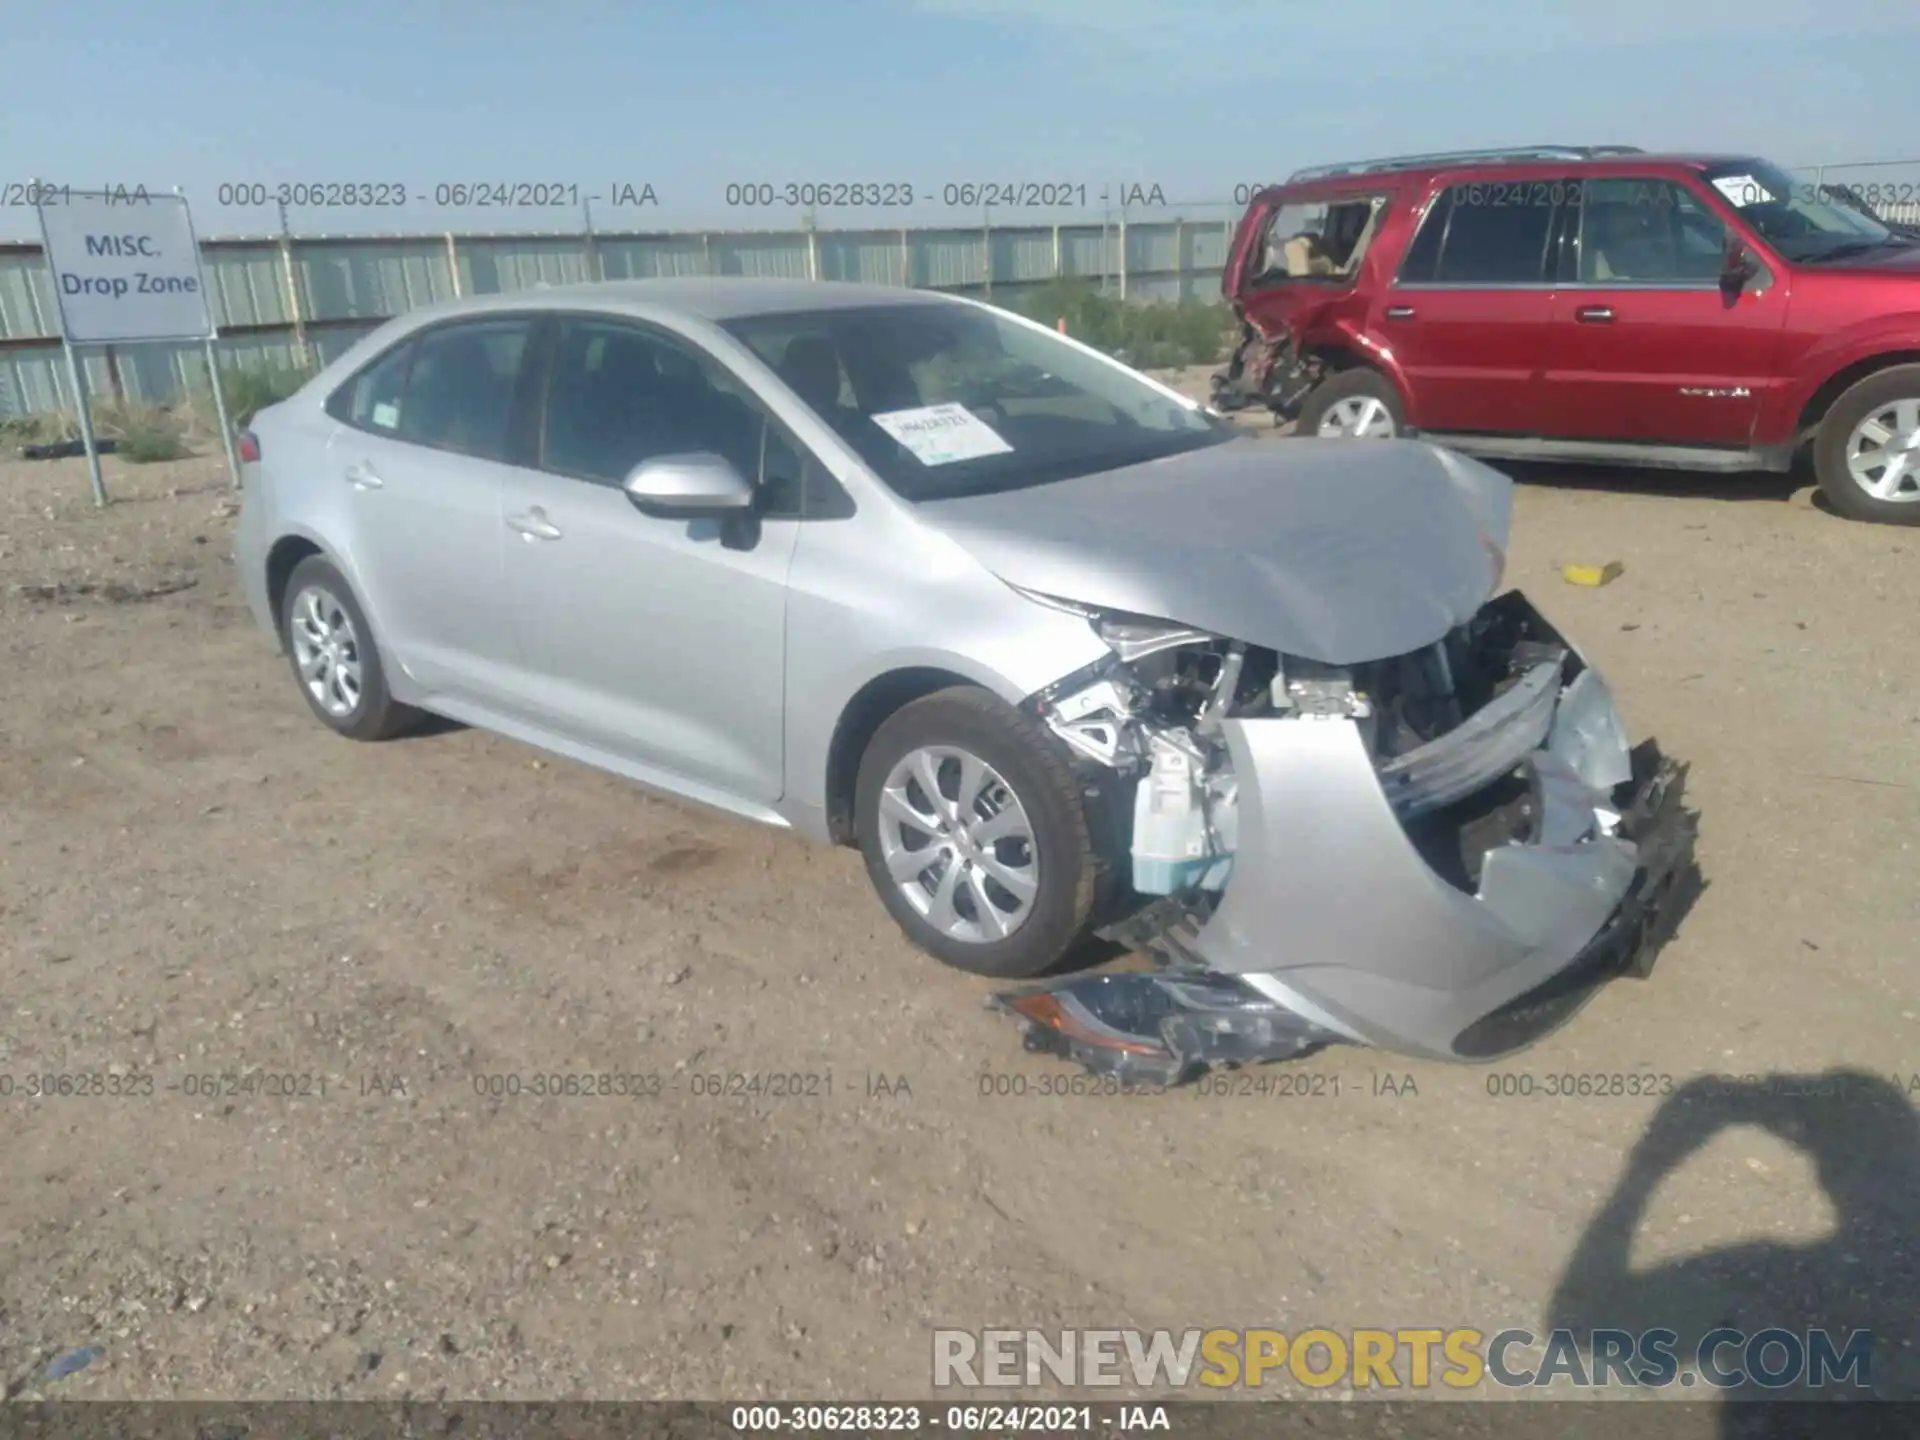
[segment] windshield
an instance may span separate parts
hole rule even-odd
[[[1777,166],[1763,162],[1745,161],[1709,167],[1704,176],[1751,227],[1790,260],[1810,263],[1904,242],[1842,189],[1819,188],[1795,178]]]
[[[762,358],[899,495],[914,503],[1021,488],[1118,468],[1227,441],[1234,430],[1201,409],[1173,399],[1134,375],[995,310],[936,301],[749,317],[725,322],[723,327]]]

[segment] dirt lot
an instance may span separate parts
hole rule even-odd
[[[1920,1395],[1914,1205],[1920,1179],[1920,994],[1919,705],[1913,662],[1920,533],[1841,523],[1777,480],[1529,478],[1520,497],[1510,575],[1610,673],[1631,726],[1692,763],[1708,889],[1649,982],[1619,981],[1554,1039],[1491,1072],[1336,1051],[1304,1062],[1301,1094],[1041,1094],[1070,1075],[980,1006],[988,986],[910,952],[869,893],[857,859],[684,808],[507,741],[452,727],[380,747],[336,741],[308,717],[280,659],[246,616],[228,558],[230,496],[217,461],[135,469],[106,461],[114,506],[93,510],[81,461],[0,464],[0,1087],[0,1378],[10,1396],[919,1397],[928,1394],[932,1326],[1523,1326],[1873,1326],[1878,1388]],[[659,1095],[622,1098],[487,1097],[488,1078],[556,1072],[665,1076]],[[1697,1075],[1810,1076],[1839,1066],[1860,1077],[1839,1099],[1770,1092],[1681,1103],[1671,1091]],[[700,1093],[725,1074],[814,1076],[797,1098]],[[1620,559],[1625,575],[1599,591],[1564,584],[1556,565]],[[79,1373],[49,1380],[48,1359],[81,1345],[99,1352]],[[1550,1076],[1581,1076],[1596,1095],[1549,1097]],[[74,1076],[64,1097],[28,1094],[43,1074]]]

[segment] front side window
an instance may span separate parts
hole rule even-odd
[[[1484,285],[1536,285],[1544,283],[1548,236],[1556,209],[1566,198],[1567,186],[1558,182],[1525,181],[1456,183],[1440,194],[1429,207],[1417,235],[1405,256],[1399,278],[1401,284]]]
[[[1709,166],[1702,175],[1751,228],[1789,260],[1810,263],[1853,256],[1879,249],[1903,248],[1912,244],[1862,209],[1843,187],[1819,188],[1800,182],[1774,164],[1749,160]]]
[[[1169,396],[1131,372],[1084,352],[1055,335],[987,307],[937,300],[734,319],[724,327],[758,356],[896,493],[914,503],[1013,489],[1111,470],[1230,440],[1233,427]]]
[[[636,465],[662,456],[703,452],[723,455],[750,481],[761,475],[764,414],[739,381],[717,361],[663,335],[628,324],[581,318],[563,322],[549,381],[541,441],[542,467],[567,475],[608,484],[619,484]]]
[[[1724,265],[1726,226],[1685,186],[1667,179],[1624,177],[1588,180],[1584,185],[1579,226],[1579,280],[1587,284],[1717,284]]]
[[[1341,280],[1354,276],[1371,243],[1387,200],[1385,194],[1369,194],[1281,204],[1265,224],[1261,265],[1252,283],[1262,285],[1301,279]]]
[[[534,323],[528,318],[458,323],[426,331],[417,340],[415,357],[408,377],[398,434],[401,440],[498,461],[507,460],[507,438],[521,366]]]

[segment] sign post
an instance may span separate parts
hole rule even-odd
[[[183,194],[149,194],[142,188],[86,191],[35,185],[44,255],[53,281],[68,372],[78,409],[96,505],[107,504],[78,349],[81,345],[195,341],[204,345],[229,464],[237,486],[239,472],[211,345],[217,334],[209,313],[198,248]]]

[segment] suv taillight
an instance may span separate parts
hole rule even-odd
[[[257,436],[250,430],[242,432],[238,440],[237,451],[239,460],[243,463],[258,463],[261,459],[261,447]]]

